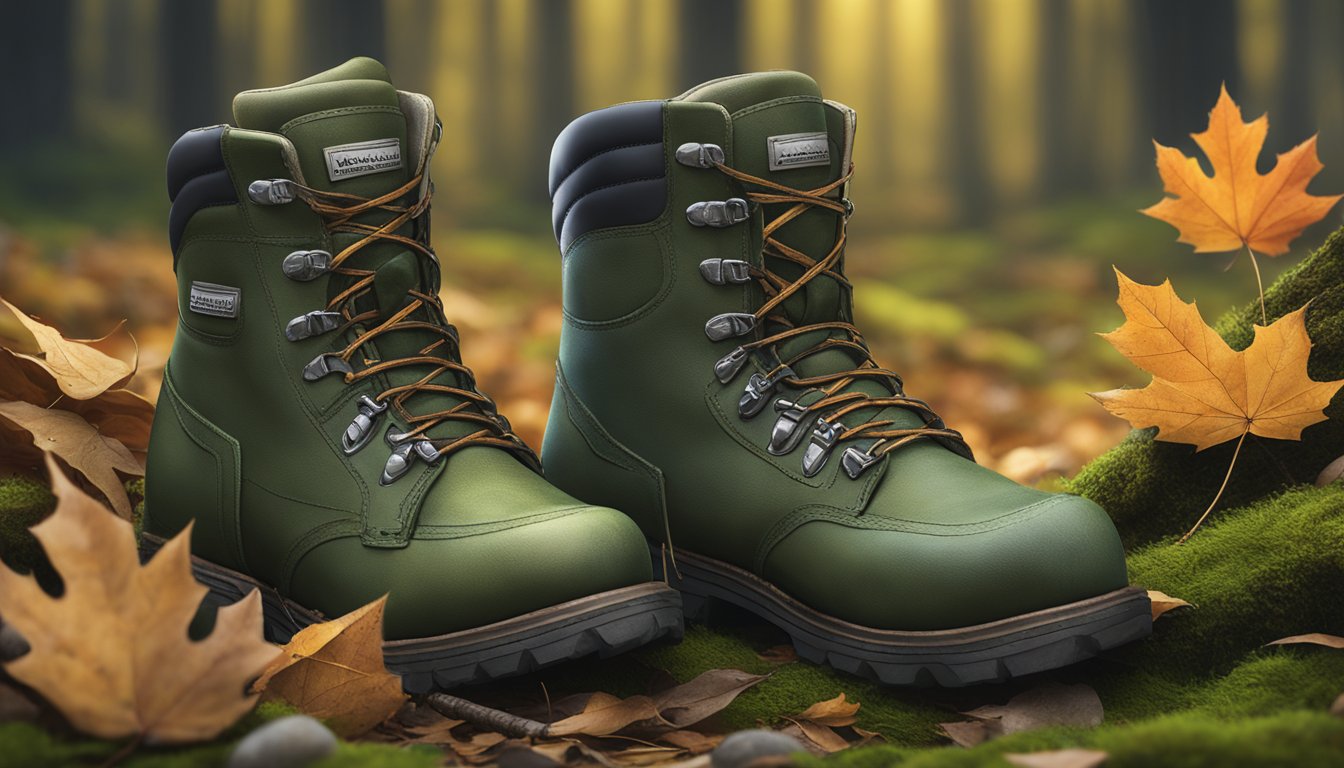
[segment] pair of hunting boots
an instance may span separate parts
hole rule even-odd
[[[387,595],[385,658],[412,693],[515,675],[590,654],[609,655],[682,633],[683,612],[695,619],[713,602],[737,605],[781,627],[804,658],[888,683],[956,686],[1004,679],[1069,663],[1147,634],[1151,625],[1146,594],[1128,586],[1122,548],[1107,514],[1084,499],[1025,488],[976,464],[961,437],[874,360],[854,323],[844,260],[855,115],[798,72],[750,74],[713,81],[672,99],[621,104],[579,117],[557,137],[548,171],[563,281],[564,321],[553,402],[540,458],[518,437],[462,361],[459,338],[439,299],[440,267],[430,243],[430,161],[443,131],[427,96],[395,90],[381,64],[363,57],[289,86],[244,92],[233,101],[236,124],[185,133],[168,154],[171,239],[181,320],[164,378],[149,454],[143,546],[147,554],[190,525],[195,574],[219,605],[261,589],[268,636],[275,641]]]

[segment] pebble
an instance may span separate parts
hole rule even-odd
[[[256,729],[241,740],[234,749],[228,761],[228,768],[301,768],[328,756],[336,749],[337,739],[331,731],[315,719],[304,715],[294,715],[278,719]]]
[[[26,654],[30,649],[28,642],[9,624],[0,624],[0,662],[7,662]]]
[[[738,731],[730,735],[711,752],[710,763],[713,768],[744,768],[761,758],[783,756],[804,751],[804,747],[794,738],[782,733],[761,729]]]

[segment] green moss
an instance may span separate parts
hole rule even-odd
[[[1344,721],[1319,712],[1293,712],[1258,718],[1224,719],[1202,714],[1179,714],[1132,725],[1106,725],[1092,730],[1054,729],[1010,735],[968,750],[952,747],[929,750],[914,750],[892,746],[880,746],[838,753],[825,760],[805,759],[802,764],[873,768],[898,765],[904,768],[942,768],[984,766],[1005,767],[1010,765],[1001,755],[1075,747],[1097,749],[1108,752],[1107,768],[1209,766],[1240,768],[1248,766],[1294,766],[1298,768],[1335,766],[1344,752]]]
[[[46,483],[37,478],[21,475],[0,478],[0,558],[12,567],[30,570],[43,559],[40,547],[28,529],[46,517],[55,508],[55,499]]]
[[[445,756],[443,751],[438,748],[427,745],[414,745],[403,747],[385,744],[367,743],[342,743],[335,754],[323,760],[313,764],[312,768],[433,768],[444,764]]]
[[[1152,429],[1136,431],[1120,445],[1085,467],[1071,485],[1072,490],[1098,502],[1112,515],[1128,547],[1179,534],[1192,525],[1217,492],[1234,450],[1229,443],[1197,453],[1192,446],[1154,441]],[[1310,302],[1306,326],[1314,344],[1308,372],[1315,380],[1344,379],[1344,230],[1331,235],[1320,249],[1279,278],[1266,292],[1266,305],[1271,321]],[[1325,465],[1344,453],[1344,397],[1338,397],[1326,411],[1331,420],[1305,429],[1301,442],[1248,437],[1220,507],[1224,509],[1244,505],[1295,484],[1311,482]],[[1259,304],[1255,301],[1222,317],[1214,326],[1235,349],[1245,348],[1252,338],[1252,322],[1259,322]]]

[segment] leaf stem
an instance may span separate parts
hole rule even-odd
[[[1216,506],[1228,485],[1232,472],[1235,466],[1243,443],[1249,432],[1249,426],[1239,438],[1226,474],[1217,493],[1212,501],[1191,529],[1185,533],[1177,543],[1182,544],[1188,540],[1202,524]]]
[[[1261,273],[1256,255],[1249,245],[1247,245],[1247,251],[1255,273],[1262,316],[1262,325],[1267,326],[1268,324],[1263,284]]]

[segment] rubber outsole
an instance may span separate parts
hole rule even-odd
[[[682,593],[687,620],[703,620],[714,602],[728,603],[761,617],[788,633],[799,657],[889,685],[958,687],[1006,680],[1067,665],[1092,657],[1104,650],[1148,636],[1152,628],[1150,603],[1145,591],[1133,586],[1080,601],[965,628],[931,631],[899,631],[878,629],[850,623],[807,607],[768,582],[740,568],[680,550],[675,551],[675,567],[665,568],[663,552],[653,549],[654,572]]]
[[[516,676],[585,656],[609,657],[661,639],[679,640],[683,631],[681,596],[663,582],[655,581],[594,594],[479,627],[432,637],[385,641],[384,654],[387,669],[402,676],[404,689],[413,695]],[[204,602],[218,608],[236,602],[255,589],[261,593],[266,639],[282,645],[302,628],[327,618],[280,595],[276,590],[238,572],[192,556],[194,578],[209,590]],[[164,541],[145,533],[140,540],[141,560],[148,560]]]

